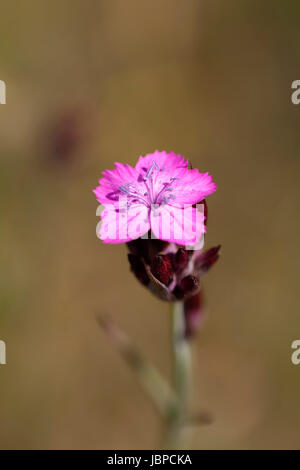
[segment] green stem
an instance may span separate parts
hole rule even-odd
[[[175,302],[172,307],[172,340],[173,350],[174,372],[174,386],[177,399],[176,406],[171,409],[167,421],[167,444],[168,448],[175,449],[181,445],[181,434],[183,423],[187,416],[189,396],[190,380],[190,347],[185,335],[185,328],[184,307],[182,302]]]
[[[181,433],[183,426],[188,420],[188,404],[190,380],[190,353],[189,344],[185,336],[185,327],[184,308],[182,302],[178,302],[172,305],[172,338],[174,369],[174,388],[170,387],[166,380],[162,377],[158,371],[153,367],[143,358],[130,339],[121,329],[108,318],[102,315],[98,317],[98,322],[116,346],[129,366],[134,372],[141,383],[162,415],[165,421],[167,429],[167,434],[166,449],[179,449],[181,445]]]

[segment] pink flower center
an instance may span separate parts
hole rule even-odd
[[[119,188],[122,193],[126,194],[129,199],[129,206],[134,203],[141,203],[150,208],[152,204],[159,205],[167,204],[170,200],[174,200],[175,198],[174,194],[172,194],[174,181],[178,180],[180,178],[172,177],[167,182],[161,180],[160,175],[165,169],[159,167],[155,161],[153,160],[149,168],[143,168],[145,175],[139,174],[138,183],[133,182],[122,185]],[[144,182],[144,187],[140,184]]]

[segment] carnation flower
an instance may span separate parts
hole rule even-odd
[[[196,205],[206,197],[216,191],[216,185],[212,180],[212,176],[207,173],[200,173],[198,169],[189,169],[187,160],[179,154],[155,151],[154,153],[140,157],[135,167],[125,164],[115,163],[115,169],[103,171],[103,176],[99,181],[99,185],[94,191],[98,201],[104,206],[101,215],[102,222],[98,234],[101,240],[106,243],[124,243],[145,236],[149,233],[158,239],[176,243],[184,246],[197,244],[205,232],[204,215]]]
[[[184,301],[187,335],[192,337],[203,313],[202,293],[200,291],[200,277],[217,261],[220,245],[205,252],[202,251],[203,244],[199,244],[206,229],[207,217],[207,206],[205,198],[216,190],[216,185],[208,173],[201,173],[196,169],[189,169],[187,159],[172,152],[168,153],[157,151],[140,158],[134,168],[127,164],[115,163],[116,169],[104,171],[99,185],[94,191],[98,200],[103,206],[101,213],[102,222],[98,234],[104,243],[127,243],[129,251],[128,258],[131,270],[139,281],[160,299],[170,302]]]
[[[128,337],[109,320],[99,319],[100,323],[116,345],[130,367],[134,370],[165,419],[167,434],[167,448],[178,449],[183,426],[195,415],[189,411],[188,394],[190,367],[189,341],[195,334],[202,322],[204,314],[203,292],[200,282],[201,278],[219,258],[220,245],[203,252],[204,236],[207,223],[207,210],[206,197],[216,191],[216,185],[208,173],[201,173],[196,169],[189,168],[187,160],[179,154],[156,151],[139,159],[135,167],[125,164],[115,163],[115,169],[104,171],[98,187],[93,191],[101,205],[101,224],[97,226],[97,234],[104,243],[126,243],[129,251],[128,258],[131,270],[139,282],[161,300],[172,303],[172,341],[174,365],[174,379],[171,388],[161,375],[142,357]]]

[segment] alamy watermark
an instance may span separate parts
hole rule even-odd
[[[0,104],[6,104],[6,85],[4,81],[2,80],[0,80]]]
[[[291,88],[294,90],[291,95],[291,100],[294,105],[298,105],[300,102],[300,80],[294,80],[291,85]]]
[[[0,340],[0,365],[5,365],[6,363],[6,343],[2,340]],[[2,80],[0,80],[0,104],[6,104],[6,85],[4,81]]]
[[[294,350],[291,356],[291,362],[295,365],[299,365],[300,363],[300,340],[294,340],[291,345],[291,348]]]
[[[0,365],[5,365],[6,363],[6,343],[2,340],[0,340]]]
[[[109,243],[120,243],[138,238],[147,239],[151,239],[172,240],[174,243],[186,245],[187,249],[192,250],[199,250],[203,248],[205,227],[204,204],[200,203],[193,206],[189,205],[185,205],[181,208],[162,204],[151,204],[150,206],[136,205],[132,204],[128,198],[125,196],[117,199],[115,204],[100,204],[97,209],[96,215],[102,217],[97,225],[96,230],[97,237]],[[150,224],[151,219],[151,231],[147,230]],[[153,225],[155,229],[153,234]]]

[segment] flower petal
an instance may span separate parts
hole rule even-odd
[[[182,168],[174,170],[173,175],[173,182],[171,188],[171,196],[168,201],[168,204],[179,207],[189,204],[196,204],[207,196],[215,192],[217,188],[216,184],[212,180],[212,176],[208,173],[200,173],[198,169],[193,169],[191,170]],[[161,203],[160,198],[155,202]]]
[[[144,173],[149,169],[153,162],[155,162],[157,166],[161,169],[166,169],[171,171],[177,168],[188,168],[188,161],[182,156],[173,152],[159,151],[157,150],[153,153],[149,153],[144,156],[140,156],[138,161],[135,167],[140,174],[141,170]]]
[[[116,162],[115,164],[116,168],[111,170],[106,170],[102,173],[103,177],[99,179],[99,186],[94,189],[93,191],[96,196],[98,201],[103,204],[116,204],[120,197],[124,196],[124,192],[120,188],[126,184],[131,183],[136,184],[138,177],[138,173],[134,168],[127,164],[123,164]]]
[[[158,239],[164,240],[181,245],[188,245],[192,246],[202,244],[205,231],[204,216],[202,212],[196,208],[190,206],[183,208],[166,205],[152,207],[150,216],[151,224],[151,230]]]
[[[112,204],[106,204],[101,214],[101,219],[100,228],[97,227],[97,234],[104,243],[110,243],[115,244],[127,242],[141,237],[147,233],[150,229],[149,212],[146,206],[140,204],[132,205],[126,209],[120,210]]]

